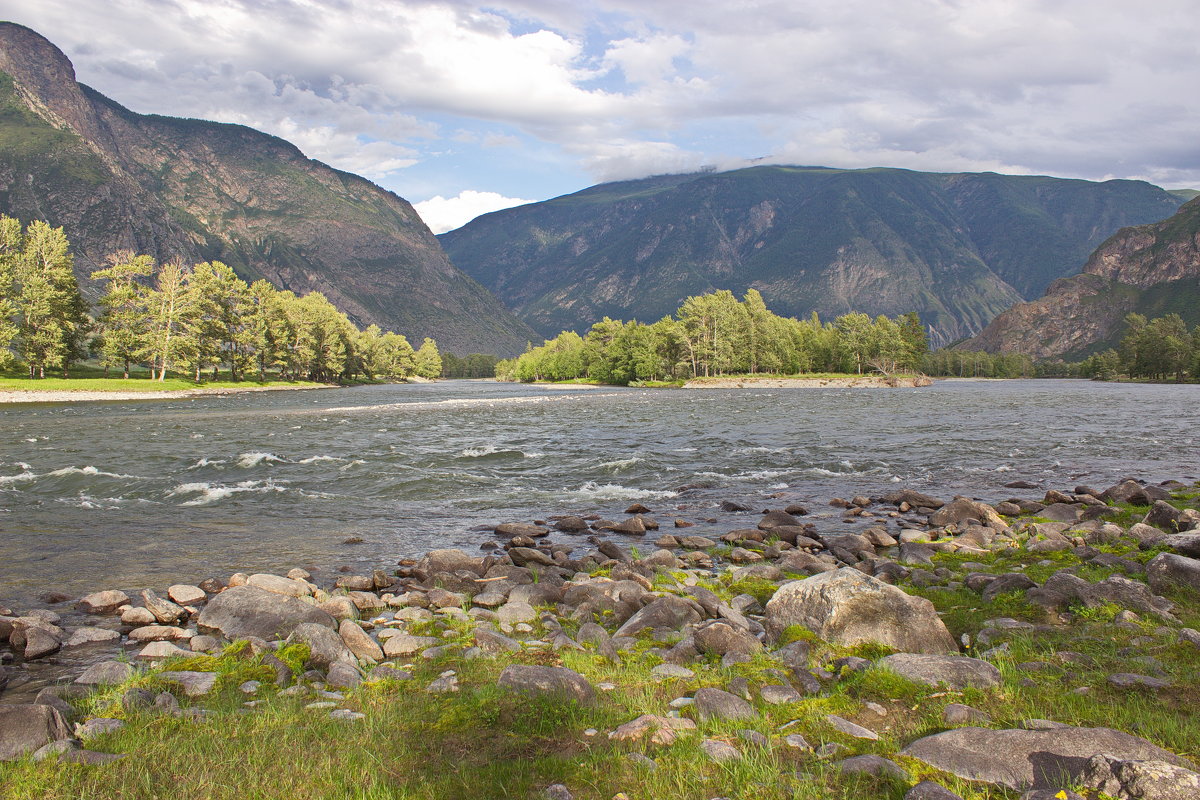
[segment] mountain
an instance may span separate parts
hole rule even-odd
[[[534,333],[512,315],[483,287],[457,270],[408,202],[362,178],[308,159],[291,143],[243,126],[134,113],[76,81],[73,66],[63,53],[39,34],[13,23],[0,23],[0,211],[27,221],[38,217],[67,230],[85,293],[97,291],[86,278],[113,251],[130,248],[164,261],[178,256],[188,262],[223,260],[247,280],[263,278],[286,290],[323,292],[359,326],[375,323],[416,340],[432,335],[444,351],[519,353]]]
[[[776,313],[803,317],[815,311],[828,318],[852,310],[891,315],[917,310],[939,344],[978,332],[997,314],[1022,299],[1038,296],[1052,280],[1077,270],[1098,243],[1122,226],[1159,220],[1173,213],[1183,200],[1140,180],[1098,182],[996,174],[932,174],[893,169],[846,170],[815,167],[760,166],[728,172],[662,176],[597,186],[570,195],[488,214],[439,237],[455,265],[493,291],[544,337],[565,329],[583,330],[603,316],[654,320],[673,311],[686,296],[726,288],[738,293],[756,287]]]
[[[1125,329],[1124,316],[1135,311],[1151,318],[1175,312],[1191,325],[1200,324],[1200,196],[1183,205],[1173,216],[1159,223],[1124,228],[1105,241],[1089,258],[1082,273],[1053,283],[1042,299],[1017,305],[997,317],[979,336],[962,346],[994,352],[1021,352],[1038,359],[1061,357],[1076,359],[1116,345]]]

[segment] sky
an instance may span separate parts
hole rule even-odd
[[[78,79],[135,111],[240,123],[286,138],[314,159],[365,176],[412,202],[435,233],[458,227],[480,213],[573,192],[597,183],[712,167],[724,169],[764,163],[1042,174],[1090,179],[1140,178],[1168,188],[1200,187],[1200,8],[1189,0],[852,0],[500,0],[490,3],[412,0],[0,0],[0,17],[29,26],[59,46],[74,62]]]

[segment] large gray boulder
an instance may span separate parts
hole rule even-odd
[[[11,705],[0,705],[0,761],[14,760],[27,753],[31,753],[49,743],[70,738],[70,729],[66,720],[58,710],[48,705],[38,704],[15,704]]]
[[[595,703],[596,697],[595,690],[583,676],[569,669],[561,667],[518,665],[510,665],[504,669],[497,682],[499,686],[528,695],[548,697],[577,701],[580,705],[591,705]]]
[[[1160,553],[1147,563],[1146,568],[1147,580],[1152,591],[1161,594],[1168,591],[1181,589],[1200,593],[1200,559],[1191,558],[1173,553]]]
[[[957,653],[956,643],[928,600],[908,595],[904,591],[852,568],[843,568],[785,584],[776,591],[766,607],[765,626],[772,639],[776,639],[790,625],[802,626],[828,642],[845,646],[868,642],[880,643],[907,653]]]
[[[482,558],[471,556],[459,549],[436,549],[428,552],[417,564],[417,571],[427,576],[437,573],[447,572],[451,573],[463,570],[472,572],[481,577],[484,571],[484,564]]]
[[[914,741],[899,753],[966,780],[982,781],[1016,790],[1032,788],[1058,787],[1083,775],[1092,756],[1102,753],[1119,760],[1157,760],[1180,766],[1191,767],[1186,761],[1144,739],[1108,728],[1082,728],[1065,726],[1047,730],[994,730],[972,727],[954,729]]]
[[[333,617],[316,607],[296,598],[248,585],[227,589],[211,599],[199,615],[197,623],[201,628],[217,631],[231,640],[253,636],[267,640],[286,637],[298,624],[315,623],[332,629],[336,626]]]
[[[758,716],[751,704],[742,698],[726,691],[710,687],[706,687],[696,691],[694,697],[694,705],[698,716],[702,721],[712,719],[729,720],[752,719]]]
[[[627,620],[616,632],[616,636],[632,636],[643,630],[661,628],[678,630],[686,624],[699,622],[702,617],[690,601],[674,596],[659,597],[644,607]]]
[[[1189,532],[1167,535],[1156,543],[1171,550],[1180,555],[1196,558],[1200,558],[1200,533]]]
[[[879,664],[914,682],[932,686],[944,684],[950,689],[959,690],[969,687],[992,688],[1001,685],[1001,673],[996,667],[985,661],[964,656],[925,654],[899,653],[882,658]]]
[[[1121,800],[1194,800],[1200,797],[1200,774],[1166,762],[1150,760],[1119,760],[1104,754],[1099,754],[1090,759],[1079,780],[1081,785]]]

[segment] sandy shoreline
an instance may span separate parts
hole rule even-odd
[[[682,388],[686,389],[770,388],[917,388],[931,385],[933,381],[925,376],[896,378],[880,376],[862,376],[858,377],[829,379],[751,378],[744,377],[734,378],[699,379],[687,382]]]
[[[0,390],[0,404],[33,403],[67,403],[93,401],[163,400],[169,400],[218,395],[228,395],[255,392],[338,388],[332,385],[322,386],[300,386],[280,385],[274,386],[225,387],[208,389],[201,388],[183,390],[147,391],[42,390]]]

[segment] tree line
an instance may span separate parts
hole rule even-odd
[[[198,381],[211,369],[214,380],[224,367],[235,382],[253,375],[261,382],[270,373],[289,380],[337,381],[366,378],[440,377],[444,366],[435,341],[427,337],[417,350],[401,335],[372,325],[361,331],[319,291],[297,295],[260,280],[247,284],[228,265],[215,261],[186,265],[179,259],[159,264],[150,256],[124,251],[109,255],[105,267],[90,274],[105,287],[92,317],[74,275],[69,244],[63,230],[35,220],[23,229],[19,220],[0,215],[0,369],[23,363],[31,377],[44,377],[47,369],[60,370],[66,378],[72,365],[94,355],[106,371],[118,368],[127,379],[134,364],[148,368],[153,379],[164,380],[168,373],[185,374]]]
[[[675,313],[651,324],[603,318],[583,336],[568,330],[517,357],[496,363],[496,377],[518,381],[586,379],[611,384],[663,381],[734,374],[795,374],[813,372],[861,373],[871,370],[887,374],[918,369],[928,350],[926,333],[917,314],[909,313],[894,319],[851,312],[824,323],[815,313],[806,320],[777,316],[767,308],[759,291],[751,289],[740,301],[728,290],[687,298]]]
[[[1126,331],[1116,349],[1111,348],[1090,357],[1078,365],[1079,376],[1102,380],[1116,380],[1123,376],[1161,381],[1170,380],[1177,382],[1200,381],[1200,324],[1189,332],[1183,319],[1177,313],[1151,319],[1141,314],[1131,313],[1125,317]]]

